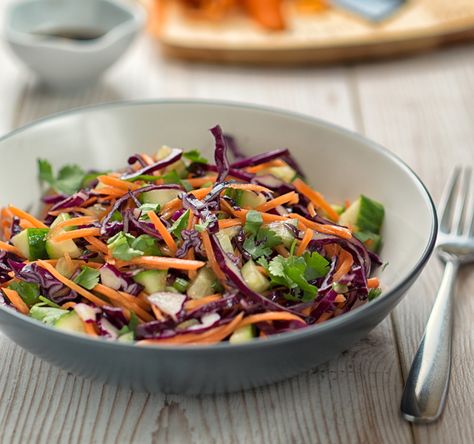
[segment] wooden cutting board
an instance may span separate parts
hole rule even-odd
[[[271,64],[278,65],[344,62],[387,57],[430,50],[448,44],[465,41],[474,41],[474,0],[410,0],[388,19],[379,23],[374,23],[341,9],[333,8],[318,14],[302,14],[288,8],[288,29],[281,32],[267,32],[243,15],[236,15],[218,23],[194,19],[183,13],[182,9],[174,3],[168,6],[163,18],[160,34],[160,40],[165,54],[172,57],[190,60],[229,63]]]

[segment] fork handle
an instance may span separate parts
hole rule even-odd
[[[401,409],[403,417],[409,421],[419,423],[429,423],[438,419],[444,408],[449,381],[451,365],[451,353],[453,314],[453,296],[459,264],[454,261],[447,261],[441,284],[422,339],[412,364],[401,401]]]

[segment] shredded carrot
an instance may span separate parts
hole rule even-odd
[[[99,306],[106,305],[104,301],[94,295],[90,292],[78,285],[74,282],[61,275],[52,265],[43,260],[39,260],[35,262],[40,266],[45,269],[51,274],[59,281],[79,294],[90,301]]]
[[[67,309],[72,308],[77,304],[75,302],[69,301],[61,305],[62,310],[63,309]]]
[[[318,232],[328,234],[332,234],[345,239],[349,239],[352,238],[352,234],[350,230],[346,228],[337,225],[325,224],[321,224],[311,221],[296,213],[293,213],[289,215],[290,218],[297,219],[307,226]]]
[[[280,159],[274,159],[274,160],[260,164],[260,165],[253,166],[245,168],[246,171],[254,174],[262,171],[263,170],[273,167],[287,166],[287,163]]]
[[[258,206],[256,208],[257,211],[266,212],[279,206],[288,203],[294,204],[298,203],[299,198],[298,194],[293,191],[273,199]]]
[[[238,219],[222,219],[218,221],[219,229],[223,229],[242,225],[242,222]]]
[[[113,187],[102,187],[104,188],[95,189],[94,192],[102,196],[121,197],[125,195],[128,191],[128,190],[121,189]]]
[[[157,320],[161,321],[165,320],[165,318],[157,306],[153,304],[151,304],[151,307],[154,314]]]
[[[296,255],[301,256],[305,251],[308,245],[313,238],[314,232],[314,231],[309,228],[305,231],[305,233],[296,251]]]
[[[17,255],[17,256],[24,257],[23,255],[18,248],[5,242],[1,241],[0,242],[0,250],[5,250],[5,251],[13,253]]]
[[[107,245],[103,242],[96,238],[91,236],[85,236],[84,239],[92,245],[100,252],[106,255],[109,253]]]
[[[124,299],[133,304],[139,306],[145,310],[149,310],[149,309],[151,305],[147,298],[143,299],[141,299],[137,297],[123,291],[118,291],[118,292]]]
[[[98,219],[90,216],[80,216],[82,217],[77,217],[65,220],[61,222],[54,226],[51,233],[52,237],[54,232],[58,232],[62,229],[66,227],[70,227],[90,224],[97,220]]]
[[[23,229],[33,228],[37,228],[36,226],[29,221],[25,219],[21,219],[19,223],[20,227]]]
[[[367,280],[367,284],[368,288],[378,288],[380,285],[379,279],[376,277],[372,277],[374,278],[370,278]]]
[[[248,183],[250,184],[244,183],[232,183],[228,185],[228,187],[233,189],[244,190],[248,191],[261,192],[273,193],[273,191],[265,187],[259,185]]]
[[[225,279],[225,276],[216,260],[213,249],[211,243],[209,235],[206,231],[201,232],[204,249],[205,250],[209,265],[218,279],[223,280]]]
[[[52,237],[51,240],[56,242],[60,242],[71,239],[83,238],[87,236],[96,236],[100,235],[100,228],[83,228],[85,229],[80,229],[68,231],[64,232]]]
[[[98,336],[98,335],[93,324],[89,322],[83,321],[82,321],[84,328],[86,334],[92,336]]]
[[[157,269],[165,270],[170,268],[182,270],[196,270],[204,266],[206,264],[204,262],[195,260],[189,260],[165,257],[149,256],[143,256],[134,258],[127,262],[123,263],[116,263],[120,268],[124,266],[132,264]]]
[[[336,298],[334,300],[335,303],[344,303],[346,301],[346,297],[342,294],[337,294]]]
[[[162,214],[171,214],[178,210],[182,205],[182,199],[178,198],[173,199],[163,206],[162,210]],[[189,192],[198,199],[203,199],[212,189],[212,187],[205,187],[207,188],[202,188],[195,190]]]
[[[245,317],[239,325],[238,328],[245,327],[243,326],[254,324],[260,322],[264,322],[280,320],[285,321],[298,321],[304,323],[306,322],[298,316],[291,313],[285,312],[269,312],[258,314],[252,315]]]
[[[333,276],[333,281],[336,282],[338,281],[345,275],[349,272],[354,262],[352,254],[341,248],[338,257],[338,261],[336,271]]]
[[[74,265],[71,258],[69,253],[66,251],[64,254],[64,256],[65,262],[69,270],[70,270],[74,269]]]
[[[20,219],[24,219],[31,223],[34,227],[39,228],[48,228],[45,224],[33,216],[26,212],[14,206],[10,205],[9,208],[12,214],[20,218]]]
[[[3,288],[3,290],[7,297],[17,310],[23,314],[28,315],[29,311],[28,307],[23,300],[16,291],[8,288]]]
[[[214,294],[212,295],[203,297],[199,299],[191,300],[185,302],[184,307],[186,310],[190,311],[207,304],[216,301],[220,300],[223,296],[219,294]]]
[[[316,322],[316,323],[320,323],[325,321],[331,318],[333,314],[328,312],[325,312],[320,316]]]
[[[195,178],[191,178],[185,180],[194,188],[200,187],[210,182],[213,183],[217,180],[217,176],[203,176],[205,177]]]
[[[339,215],[324,198],[320,193],[314,190],[299,178],[298,178],[293,181],[293,184],[298,191],[309,199],[315,206],[323,209],[327,214],[329,218],[336,222],[339,220]]]
[[[172,255],[174,256],[177,250],[177,246],[172,236],[162,222],[155,212],[150,210],[147,214],[156,229],[160,234],[168,247]]]
[[[59,210],[51,211],[47,213],[52,216],[56,216],[62,213],[74,212],[78,212],[95,218],[96,214],[93,210],[86,208],[79,207],[75,206],[77,207],[70,207]]]
[[[142,187],[141,186],[141,185],[131,182],[126,181],[112,176],[107,175],[103,175],[96,178],[105,185],[127,191],[130,190],[135,191],[133,190],[137,190]]]
[[[266,276],[268,276],[269,273],[268,273],[267,269],[262,266],[257,265],[256,267],[258,271],[262,274]]]
[[[316,213],[314,205],[312,202],[309,202],[307,206],[308,211],[311,217],[317,216],[316,215]]]
[[[151,165],[155,163],[154,159],[147,154],[146,153],[142,153],[141,156],[143,160],[144,160],[147,165]]]

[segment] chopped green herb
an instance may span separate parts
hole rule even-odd
[[[82,266],[79,274],[74,280],[75,283],[91,291],[99,282],[100,272],[96,269],[91,268],[86,266]]]
[[[112,257],[122,260],[128,261],[135,257],[143,256],[144,255],[143,251],[136,249],[132,248],[131,244],[135,239],[132,235],[122,232],[120,232],[108,240],[108,246],[112,253]]]
[[[169,231],[173,234],[179,239],[181,239],[181,232],[187,227],[190,215],[190,210],[188,209],[176,220],[170,228]]]
[[[39,302],[40,295],[39,286],[38,284],[30,283],[23,281],[19,281],[17,282],[13,282],[7,287],[17,292],[24,302],[30,307],[35,304]]]
[[[131,249],[142,251],[145,256],[161,256],[161,252],[158,246],[156,238],[149,235],[143,234],[134,239],[131,244]]]
[[[368,294],[368,300],[371,301],[376,298],[380,296],[382,292],[383,291],[379,288],[374,288],[370,290]]]
[[[45,304],[51,307],[56,308],[62,308],[59,305],[46,298],[43,296],[39,296],[39,300]]]
[[[197,150],[191,150],[183,153],[183,157],[189,160],[194,163],[208,164],[208,160],[202,156],[200,152]]]
[[[58,192],[71,195],[78,191],[82,186],[86,174],[82,168],[76,165],[67,165],[60,169],[56,178],[55,178],[51,164],[46,160],[38,159],[39,178],[40,180],[47,183]]]
[[[260,228],[263,223],[263,219],[261,213],[257,211],[253,210],[249,210],[246,216],[246,221],[244,226],[244,230],[248,233],[251,234],[256,235]]]

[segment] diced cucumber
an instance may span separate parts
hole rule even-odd
[[[288,226],[288,222],[273,222],[268,225],[268,228],[276,234],[281,239],[283,244],[286,248],[290,248],[295,238],[294,232]]]
[[[291,183],[295,178],[297,174],[295,170],[289,166],[285,165],[285,166],[270,167],[268,170],[269,173],[281,180],[287,183]]]
[[[380,250],[382,243],[382,239],[381,235],[368,232],[363,232],[361,231],[353,234],[359,240],[370,250],[376,253]]]
[[[11,238],[11,243],[20,250],[23,256],[24,256],[30,260],[45,259],[48,257],[45,246],[46,242],[46,238],[49,231],[47,228],[27,228]]]
[[[180,159],[164,169],[164,173],[172,172],[174,169],[180,178],[184,178],[187,177],[187,169],[184,160]],[[173,149],[167,146],[162,146],[158,151],[155,157],[157,160],[161,160],[167,157]]]
[[[177,197],[183,191],[171,189],[157,189],[159,190],[154,190],[143,193],[141,198],[143,203],[158,204],[162,207],[169,202]]]
[[[134,334],[133,332],[129,332],[120,336],[118,339],[119,342],[134,342]]]
[[[206,296],[212,295],[215,291],[215,284],[217,280],[213,272],[209,268],[205,267],[200,269],[196,277],[187,290],[187,294],[189,298],[195,299],[199,299]]]
[[[382,204],[365,196],[361,195],[356,201],[352,203],[348,209],[340,216],[339,224],[351,227],[356,231],[364,231],[379,234],[384,218],[384,208]]]
[[[51,239],[47,238],[45,245],[46,252],[51,259],[58,259],[63,257],[67,253],[72,258],[78,258],[81,254],[81,250],[77,246],[74,241],[70,239],[63,241],[58,242]],[[67,213],[60,213],[51,225],[51,229],[53,229],[60,223],[71,218],[71,216]],[[55,234],[61,233],[65,231],[73,229],[75,227],[66,227]]]
[[[141,272],[134,276],[134,281],[144,286],[146,292],[150,294],[165,291],[168,271],[166,270],[147,270]]]
[[[230,336],[229,341],[229,342],[233,344],[244,343],[249,341],[253,339],[256,335],[256,331],[254,325],[246,325],[246,326],[236,329],[234,333]]]
[[[226,253],[230,253],[230,254],[234,253],[234,248],[232,244],[231,239],[226,233],[221,230],[216,235],[222,248]]]
[[[67,313],[62,316],[55,322],[54,327],[59,329],[77,333],[85,333],[84,325],[82,321],[75,311],[72,311]]]
[[[262,293],[270,287],[270,281],[262,275],[253,261],[249,260],[241,269],[242,276],[245,282],[254,292]]]
[[[239,207],[246,209],[254,209],[260,205],[266,202],[266,199],[264,195],[260,193],[256,193],[252,191],[244,190],[238,190],[243,192],[241,192],[239,198],[236,202]]]

